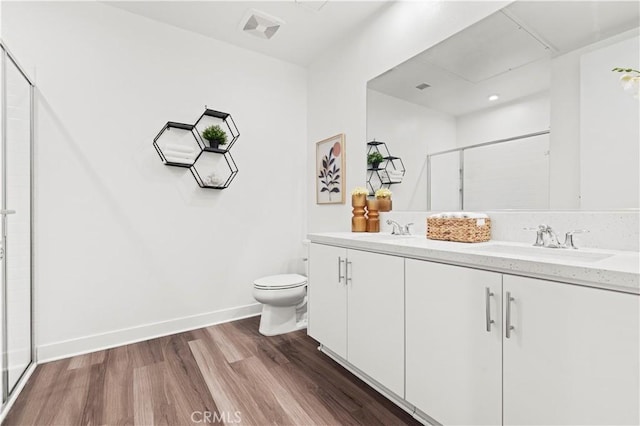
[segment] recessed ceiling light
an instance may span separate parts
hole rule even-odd
[[[499,99],[499,95],[497,94],[493,94],[488,97],[489,102],[490,101],[495,101]]]
[[[422,83],[416,86],[416,88],[420,90],[423,90],[427,88],[432,87],[428,84],[426,83]]]

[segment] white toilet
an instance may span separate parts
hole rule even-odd
[[[259,329],[260,333],[267,336],[272,336],[286,333],[306,328],[307,324],[306,305],[306,297],[307,277],[297,274],[284,274],[262,277],[254,281],[253,297],[263,305]]]

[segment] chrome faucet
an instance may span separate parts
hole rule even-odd
[[[413,224],[414,223],[409,223],[403,226],[398,223],[398,222],[391,220],[387,220],[387,224],[393,226],[392,234],[395,235],[411,235],[410,228]]]
[[[588,233],[589,231],[590,230],[582,229],[578,229],[580,230],[575,230],[567,232],[565,235],[565,240],[564,245],[563,243],[564,248],[570,248],[577,249],[578,247],[574,246],[573,235],[577,233]]]
[[[586,233],[590,231],[583,229],[570,231],[565,234],[565,241],[561,244],[558,239],[557,235],[553,229],[549,226],[541,223],[537,228],[523,228],[526,230],[534,230],[537,232],[536,237],[536,242],[532,245],[537,246],[551,248],[570,248],[577,249],[573,240],[573,235],[577,233]]]

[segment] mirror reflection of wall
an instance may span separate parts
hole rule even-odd
[[[407,170],[403,183],[394,187],[394,208],[401,210],[455,210],[463,204],[465,209],[597,209],[639,208],[640,112],[638,99],[623,90],[619,82],[620,74],[611,72],[614,67],[640,68],[640,5],[634,2],[538,2],[518,1],[368,82],[367,117],[367,138],[387,141],[394,154],[403,157]],[[431,157],[428,168],[427,155],[504,139],[517,139],[511,142],[464,150],[462,163],[457,152]],[[549,131],[548,135],[519,139],[515,137]]]

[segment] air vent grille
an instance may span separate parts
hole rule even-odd
[[[282,20],[255,9],[250,9],[245,15],[244,19],[241,22],[241,29],[245,32],[254,36],[265,39],[271,39],[285,22]]]

